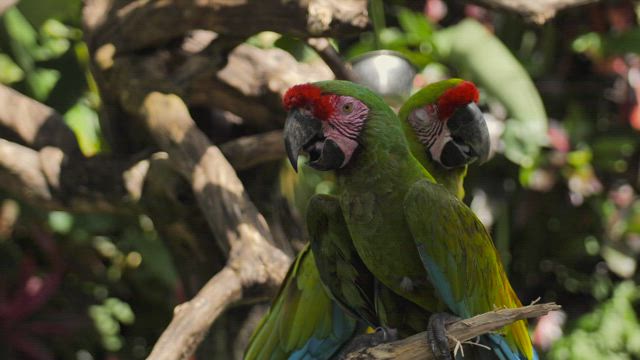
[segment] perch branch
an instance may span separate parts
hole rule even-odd
[[[468,319],[457,321],[447,326],[447,334],[449,338],[449,346],[452,351],[459,342],[464,342],[486,333],[497,330],[516,321],[525,319],[538,317],[546,314],[551,311],[558,310],[562,307],[554,303],[546,303],[514,308],[494,310]],[[381,359],[411,360],[416,359],[436,359],[428,346],[426,331],[407,338],[394,342],[381,344],[370,348],[361,349],[350,353],[343,357],[348,360]]]
[[[186,106],[179,97],[153,92],[146,97],[140,112],[156,143],[169,154],[170,159],[179,172],[190,182],[198,203],[213,233],[223,249],[227,249],[229,254],[226,266],[194,299],[179,308],[171,322],[154,347],[149,359],[184,359],[191,356],[215,319],[225,307],[241,298],[243,290],[258,286],[276,288],[284,277],[289,264],[287,256],[272,245],[271,234],[265,220],[249,199],[241,182],[230,165],[217,147],[212,145],[206,137],[195,125]],[[188,321],[203,314],[197,322]]]

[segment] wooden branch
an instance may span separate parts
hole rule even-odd
[[[529,0],[474,0],[471,2],[476,2],[482,5],[492,8],[502,10],[519,14],[536,23],[541,24],[554,17],[558,11],[571,7],[581,6],[599,1],[600,0],[537,0],[533,1]]]
[[[271,130],[281,128],[285,117],[281,105],[282,94],[290,87],[299,83],[333,79],[334,77],[330,68],[321,61],[309,63],[298,63],[292,55],[281,49],[260,49],[250,45],[242,44],[235,48],[229,55],[227,65],[221,69],[202,73],[202,76],[196,77],[184,92],[185,98],[190,105],[205,105],[230,111],[244,119],[245,125],[260,130]]]
[[[5,189],[12,193],[17,194],[24,199],[36,203],[45,203],[53,201],[46,177],[41,167],[39,153],[32,149],[8,141],[0,138],[0,181]]]
[[[224,271],[212,279],[209,290],[200,292],[190,303],[194,304],[178,312],[155,346],[149,359],[184,359],[190,356],[221,310],[241,297],[241,290],[258,286],[276,288],[284,277],[289,265],[289,258],[272,244],[271,233],[263,217],[251,202],[235,173],[218,148],[212,145],[191,119],[188,109],[179,97],[155,92],[148,95],[141,107],[140,113],[158,145],[167,152],[176,169],[190,182],[198,203],[213,233],[223,249],[228,249],[229,257]],[[186,321],[201,314],[208,315],[197,322]]]
[[[221,145],[220,149],[231,165],[237,170],[244,170],[266,162],[282,159],[285,157],[284,143],[281,130],[275,130],[270,132],[238,138]]]
[[[18,0],[0,0],[0,14],[2,14],[9,8],[15,5],[20,1]]]
[[[89,43],[92,51],[105,44],[113,45],[118,53],[126,52],[165,44],[169,41],[181,37],[191,30],[198,29],[215,31],[220,34],[242,39],[261,31],[268,30],[302,37],[315,36],[333,36],[357,33],[367,26],[368,22],[366,0],[341,1],[337,0],[296,0],[288,1],[272,0],[250,1],[211,0],[205,1],[177,0],[118,2],[110,0],[90,0],[86,2],[83,16],[86,29],[91,32]],[[251,21],[247,21],[247,14],[251,14]]]
[[[54,146],[59,148],[68,154],[79,154],[79,148],[75,137],[72,131],[67,127],[62,118],[55,110],[4,85],[0,85],[0,126],[5,127],[13,132],[27,145],[35,149],[40,149],[46,146]]]
[[[228,305],[242,298],[242,282],[236,271],[227,266],[212,278],[193,299],[176,307],[174,311],[174,315],[170,325],[163,333],[155,345],[147,360],[166,360],[187,359],[191,357],[206,334],[214,320],[219,316]]]
[[[357,79],[349,64],[346,63],[335,49],[326,38],[310,38],[307,42],[319,55],[325,62],[327,64],[334,74],[336,79],[352,81],[356,81]]]
[[[449,347],[453,351],[458,342],[465,342],[487,333],[497,330],[516,321],[528,318],[540,317],[551,311],[558,310],[562,307],[554,303],[546,303],[514,308],[496,310],[473,317],[455,322],[447,326],[447,334],[449,338]],[[426,331],[395,342],[381,344],[370,348],[361,349],[348,354],[343,358],[349,360],[378,359],[415,360],[436,359],[428,346]]]

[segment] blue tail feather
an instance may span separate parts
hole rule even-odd
[[[340,308],[336,303],[333,303],[332,324],[332,332],[328,337],[322,338],[312,338],[307,342],[303,348],[297,350],[289,356],[289,360],[322,360],[329,359],[336,354],[341,347],[352,338],[357,327],[356,321],[347,315],[345,311]]]

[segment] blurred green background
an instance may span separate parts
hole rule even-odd
[[[640,324],[637,317],[640,294],[637,260],[640,253],[640,201],[638,197],[640,162],[640,5],[632,1],[612,1],[566,10],[544,25],[532,25],[519,17],[456,1],[431,0],[418,2],[390,1],[371,12],[375,28],[356,37],[332,41],[346,60],[377,47],[401,51],[420,68],[415,88],[449,76],[461,76],[477,82],[497,152],[482,168],[471,167],[466,185],[466,200],[491,231],[515,288],[525,304],[539,298],[560,303],[564,310],[531,322],[532,337],[543,359],[640,359]],[[25,204],[5,193],[0,183],[0,359],[144,359],[170,319],[173,307],[187,299],[168,250],[160,239],[150,218],[136,214],[77,214],[50,212]],[[82,40],[80,0],[23,0],[0,17],[0,82],[56,109],[74,131],[85,156],[109,151],[99,126],[100,96],[89,71],[88,49]],[[302,211],[310,194],[332,191],[331,177],[303,170],[302,182],[297,182],[283,161],[281,191]],[[300,40],[284,35],[266,32],[247,39],[248,43],[262,48],[279,47],[291,53],[299,61],[314,61],[318,56]]]

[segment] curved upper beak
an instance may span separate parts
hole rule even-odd
[[[293,109],[288,115],[285,122],[283,134],[287,155],[290,162],[295,171],[298,169],[297,162],[298,157],[301,152],[306,152],[309,156],[309,160],[308,165],[315,169],[323,171],[337,169],[343,166],[345,161],[345,154],[337,143],[332,140],[325,138],[322,127],[322,122],[305,110]]]
[[[307,112],[299,109],[292,109],[289,113],[286,119],[283,132],[285,147],[289,161],[296,172],[298,168],[297,163],[298,156],[306,145],[310,144],[313,140],[322,136],[322,126],[320,121]]]
[[[482,112],[475,103],[470,103],[465,106],[458,109],[447,121],[447,126],[453,140],[446,146],[441,157],[444,166],[454,167],[468,164],[475,161],[482,163],[488,159],[490,151],[490,139],[488,129]]]

